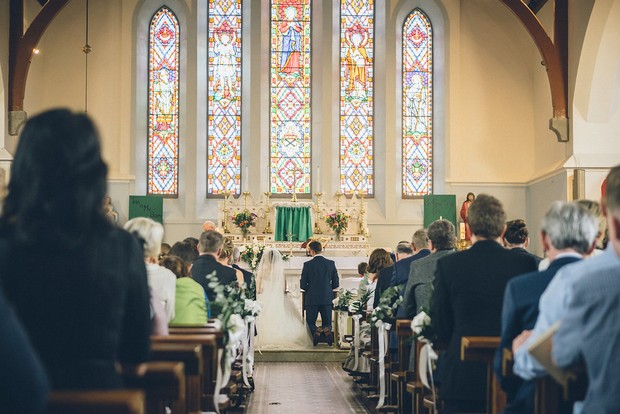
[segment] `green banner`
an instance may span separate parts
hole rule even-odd
[[[146,196],[129,196],[129,213],[128,218],[131,219],[137,217],[146,217],[163,224],[163,196],[159,195],[150,195]]]
[[[456,195],[428,195],[424,197],[424,228],[428,228],[431,223],[436,220],[441,219],[449,220],[456,227],[457,224],[456,219]]]

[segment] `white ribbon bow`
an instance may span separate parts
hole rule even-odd
[[[375,325],[378,327],[379,353],[379,378],[380,386],[379,399],[378,403],[376,407],[377,409],[381,408],[384,404],[386,395],[385,372],[385,356],[388,350],[388,334],[391,324],[378,320]]]

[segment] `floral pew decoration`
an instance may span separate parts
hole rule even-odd
[[[388,351],[388,333],[395,318],[398,307],[403,301],[400,286],[387,288],[381,296],[378,306],[374,309],[371,315],[371,324],[377,327],[378,331],[379,355],[379,400],[376,408],[379,409],[384,405],[386,394],[385,363],[385,356]]]
[[[366,374],[370,371],[368,364],[359,364],[364,361],[360,357],[360,351],[370,339],[370,325],[360,323],[365,319],[367,312],[367,305],[372,299],[374,291],[370,286],[367,274],[361,281],[357,291],[347,291],[342,294],[343,288],[334,302],[334,309],[340,311],[338,315],[343,315],[346,311],[353,321],[353,342],[351,352],[343,364],[343,369],[353,375],[358,374]]]
[[[241,351],[243,379],[246,386],[253,388],[254,344],[254,334],[255,319],[259,315],[261,308],[257,301],[248,298],[245,289],[240,288],[236,282],[226,285],[220,284],[214,272],[206,276],[209,282],[209,287],[216,293],[215,302],[221,308],[221,313],[215,317],[221,324],[221,328],[224,332],[226,340],[224,355],[219,355],[218,378],[216,382],[216,393],[215,398],[219,399],[218,395],[221,388],[228,383],[231,373],[231,368],[238,355],[240,346]]]
[[[436,339],[436,335],[434,331],[428,309],[422,308],[418,314],[413,319],[411,323],[411,328],[413,332],[412,340],[425,343],[420,350],[418,362],[418,375],[423,385],[427,388],[431,390],[433,397],[433,404],[435,404],[436,400],[433,372],[438,355],[433,348],[433,343]]]

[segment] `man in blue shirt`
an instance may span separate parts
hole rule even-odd
[[[534,380],[524,381],[515,376],[502,376],[502,348],[511,349],[514,338],[524,330],[533,328],[538,316],[538,303],[541,295],[560,268],[575,262],[591,252],[594,247],[598,230],[596,219],[583,207],[577,203],[557,202],[553,204],[542,220],[541,237],[544,248],[551,263],[546,270],[536,271],[519,276],[509,281],[506,287],[503,304],[501,342],[495,361],[495,371],[502,387],[508,395],[508,404],[503,413],[523,413],[534,412],[534,398],[535,384]]]
[[[585,363],[589,382],[587,393],[579,412],[609,414],[619,412],[618,396],[620,392],[620,311],[618,305],[620,301],[620,166],[615,166],[607,177],[606,194],[603,198],[602,207],[607,219],[609,235],[609,244],[603,258],[584,272],[567,290],[568,299],[565,313],[559,329],[553,340],[552,356],[559,368],[568,369],[580,363]],[[585,262],[595,262],[596,257]]]

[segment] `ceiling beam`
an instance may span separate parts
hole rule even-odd
[[[553,112],[553,117],[550,121],[550,127],[556,134],[559,141],[563,142],[568,141],[568,124],[567,120],[568,112],[568,41],[568,7],[567,0],[554,0],[554,40],[552,40],[530,7],[522,0],[500,0],[518,17],[532,38],[542,57],[542,63],[546,69],[551,92]]]
[[[10,111],[23,111],[23,104],[27,77],[34,50],[38,44],[46,29],[60,11],[71,0],[49,0],[44,5],[25,32],[24,31],[24,0],[11,0],[10,5],[9,42],[9,79],[8,92],[9,90],[8,102]]]

